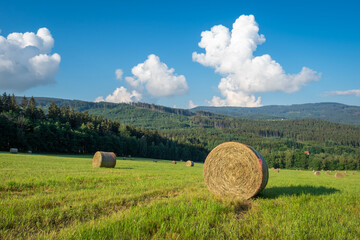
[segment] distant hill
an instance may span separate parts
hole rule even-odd
[[[201,111],[206,111],[211,113],[243,118],[261,120],[297,119],[313,119],[324,120],[358,126],[360,126],[360,106],[352,106],[336,103],[310,103],[308,104],[286,105],[275,105],[259,107],[218,107],[202,106],[191,109],[192,112]]]
[[[323,120],[352,125],[356,126],[360,126],[360,106],[352,106],[336,103],[316,103],[289,105],[275,105],[259,107],[219,107],[201,106],[189,110],[173,108],[145,103],[133,103],[129,104],[123,103],[111,103],[103,102],[97,103],[78,100],[72,100],[53,98],[35,97],[36,103],[46,109],[48,108],[51,102],[55,102],[59,106],[69,106],[80,112],[87,111],[91,114],[100,115],[112,119],[120,121],[127,124],[133,124],[143,126],[149,128],[155,128],[159,129],[168,125],[180,127],[184,127],[188,124],[187,117],[196,116],[224,115],[229,116],[255,120],[271,120],[294,119],[312,119]],[[17,97],[17,101],[20,102],[22,97]],[[172,116],[177,114],[177,118]]]

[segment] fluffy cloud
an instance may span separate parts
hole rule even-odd
[[[56,53],[50,54],[54,44],[54,40],[50,32],[47,28],[40,28],[36,34],[32,32],[20,33],[11,33],[6,38],[0,35],[0,89],[5,90],[23,91],[36,86],[49,84],[55,82],[54,77],[59,70],[59,66],[61,59],[60,55]]]
[[[195,105],[191,99],[188,104],[188,108],[191,109],[196,107],[199,105]]]
[[[151,98],[169,97],[177,95],[181,95],[187,93],[188,89],[186,78],[182,75],[176,75],[174,68],[169,68],[165,63],[161,62],[158,56],[152,54],[148,56],[146,61],[137,65],[132,68],[132,72],[133,76],[129,76],[125,77],[125,82],[127,83],[130,90],[124,87],[117,88],[114,92],[105,98],[101,97],[96,98],[95,101],[120,102],[133,102],[140,101],[144,96]],[[120,68],[115,71],[117,79],[122,79],[123,72]]]
[[[210,31],[206,31],[202,32],[199,47],[205,49],[205,53],[200,53],[194,52],[192,56],[193,60],[205,66],[213,67],[215,71],[223,76],[218,87],[224,99],[215,96],[208,103],[215,106],[242,106],[253,107],[261,105],[261,97],[255,98],[254,93],[274,91],[282,91],[290,93],[300,90],[300,88],[310,82],[319,80],[320,74],[304,66],[299,74],[286,74],[281,65],[272,59],[270,55],[266,54],[261,56],[252,56],[257,46],[265,42],[264,34],[259,35],[259,28],[253,15],[241,15],[235,22],[231,31],[225,26],[219,25],[212,27]]]
[[[328,92],[327,91],[326,96],[353,96],[360,97],[360,89],[351,89],[353,90],[341,91],[336,91]]]
[[[118,80],[122,80],[123,74],[123,73],[122,69],[116,69],[115,73],[117,81]]]
[[[142,96],[140,93],[135,90],[131,91],[132,92],[128,91],[125,87],[119,87],[121,88],[116,88],[114,92],[113,93],[108,95],[105,99],[101,96],[96,98],[95,101],[96,102],[102,102],[104,101],[109,102],[120,103],[124,102],[127,103],[132,102],[136,102],[141,100]]]
[[[178,75],[174,74],[175,69],[171,68],[169,69],[167,65],[161,62],[158,56],[151,54],[144,63],[141,63],[136,66],[132,68],[133,77],[126,77],[125,79],[132,88],[140,90],[146,89],[147,93],[153,97],[167,97],[177,95],[182,95],[188,92],[188,88],[186,78],[182,75]]]

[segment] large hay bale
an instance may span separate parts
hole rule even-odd
[[[10,153],[16,154],[17,152],[18,154],[18,149],[16,148],[10,148]]]
[[[321,175],[321,173],[317,171],[316,172],[315,170],[314,175]]]
[[[335,178],[344,178],[346,174],[339,172],[338,171],[335,175]]]
[[[186,166],[189,167],[193,167],[194,166],[194,162],[190,160],[189,159],[186,163]]]
[[[93,158],[93,167],[100,168],[98,167],[103,167],[114,168],[116,164],[116,157],[115,153],[111,152],[105,152],[99,151],[97,152],[96,152]]]
[[[228,142],[219,145],[212,150],[207,157],[204,164],[204,179],[210,191],[216,195],[233,197],[243,199],[249,199],[262,191],[265,187],[268,181],[268,167],[263,157],[254,149],[246,145],[236,142]]]

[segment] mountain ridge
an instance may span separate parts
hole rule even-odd
[[[294,119],[312,119],[323,120],[356,126],[360,126],[360,106],[355,106],[332,102],[312,103],[285,105],[270,105],[259,107],[223,107],[201,106],[190,109],[186,109],[174,108],[153,104],[137,102],[138,103],[121,103],[99,102],[98,103],[80,100],[74,100],[58,98],[38,97],[34,97],[37,105],[47,109],[52,101],[59,106],[69,106],[76,109],[78,111],[98,111],[102,109],[118,109],[120,114],[123,108],[128,110],[133,109],[139,111],[141,109],[153,111],[165,114],[174,114],[182,116],[209,115],[221,115],[256,120],[271,120]],[[16,97],[16,98],[19,103],[23,97]]]

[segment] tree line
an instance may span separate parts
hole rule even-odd
[[[123,124],[117,121],[109,120],[101,116],[88,115],[88,112],[75,112],[73,108],[63,106],[59,108],[53,101],[46,112],[40,107],[36,106],[35,99],[23,97],[19,105],[17,102],[14,95],[10,96],[5,93],[0,98],[0,150],[7,151],[12,147],[16,147],[21,151],[26,151],[30,150],[34,152],[92,154],[97,151],[109,151],[114,152],[119,156],[133,156],[155,158],[159,159],[204,161],[208,151],[202,147],[190,144],[180,144],[175,141],[164,138],[156,131],[151,131],[146,129]]]

